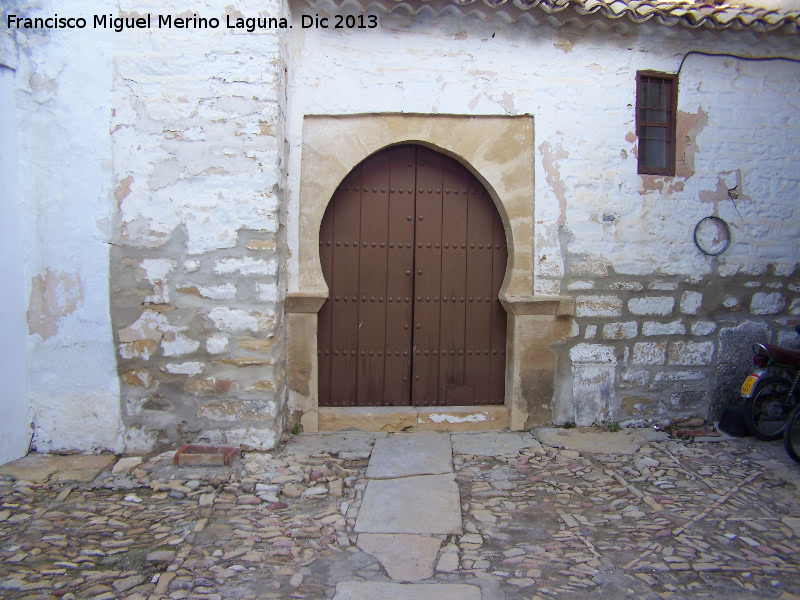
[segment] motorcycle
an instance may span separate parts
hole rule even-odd
[[[800,349],[767,344],[755,344],[753,348],[754,354],[753,362],[756,367],[747,377],[741,387],[741,395],[744,400],[744,422],[747,429],[753,436],[763,440],[777,440],[784,437],[788,418],[798,403],[798,384],[800,380]],[[800,324],[795,329],[800,337]]]
[[[786,426],[784,436],[784,445],[787,452],[791,458],[800,464],[800,405],[798,405],[789,417]]]

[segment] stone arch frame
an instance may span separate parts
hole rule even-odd
[[[549,422],[551,415],[557,365],[556,355],[550,348],[553,342],[564,338],[568,320],[557,318],[572,314],[571,298],[534,295],[534,133],[532,116],[481,116],[379,114],[375,115],[309,116],[304,117],[298,204],[296,272],[285,303],[289,407],[302,413],[301,421],[305,431],[318,431],[317,314],[328,294],[319,256],[319,230],[324,213],[340,182],[362,161],[379,150],[396,144],[413,143],[425,146],[456,159],[474,174],[490,194],[504,225],[508,246],[507,270],[499,296],[508,316],[505,402],[510,430],[520,430],[531,424]],[[529,364],[533,357],[540,358],[536,365]]]

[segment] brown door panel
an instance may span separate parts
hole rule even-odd
[[[506,313],[496,298],[505,272],[507,252],[503,225],[488,193],[468,170],[452,159],[427,148],[409,145],[388,148],[370,157],[352,171],[336,191],[320,227],[320,261],[331,294],[319,313],[319,389],[321,406],[438,405],[502,404],[504,397]]]

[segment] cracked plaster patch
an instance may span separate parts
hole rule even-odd
[[[48,268],[43,275],[38,275],[32,278],[27,314],[28,329],[31,334],[37,334],[46,339],[55,335],[58,331],[61,319],[74,311],[82,305],[84,293],[83,286],[79,275],[61,272]]]

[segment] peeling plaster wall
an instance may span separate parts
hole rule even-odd
[[[13,37],[0,30],[0,183],[0,282],[0,296],[3,300],[0,310],[0,375],[4,388],[0,400],[0,459],[0,466],[27,453],[31,439],[30,418],[30,405],[27,392],[27,355],[23,350],[28,340],[25,325],[25,274],[24,263],[21,259],[23,213],[18,182],[17,133],[14,96],[14,70],[17,65],[17,53]]]
[[[647,24],[618,33],[612,24],[560,27],[464,17],[455,10],[443,17],[424,9],[416,16],[398,12],[382,16],[379,30],[302,30],[293,32],[287,230],[289,252],[298,247],[298,202],[303,116],[374,113],[488,115],[533,115],[537,159],[530,207],[536,212],[534,294],[574,296],[578,307],[570,338],[555,348],[553,421],[589,424],[595,420],[659,419],[686,414],[709,415],[732,396],[750,356],[734,356],[723,348],[742,324],[763,323],[770,338],[785,340],[800,311],[797,265],[800,258],[800,227],[795,216],[800,167],[800,118],[796,110],[800,65],[784,62],[752,63],[722,58],[688,57],[680,79],[677,177],[638,176],[636,159],[635,98],[637,69],[675,72],[687,50],[756,55],[800,55],[797,40],[788,36],[668,28]],[[723,256],[712,260],[693,246],[694,224],[711,213],[729,221],[734,243]],[[289,294],[299,288],[296,254],[289,259]],[[735,206],[727,194],[733,187],[739,195]],[[302,4],[292,4],[296,15],[305,10]]]
[[[225,17],[282,16],[281,2],[174,1],[100,2],[21,0],[5,7],[2,12],[28,16],[81,15],[91,22],[85,30],[16,31],[21,61],[16,77],[22,195],[25,208],[25,253],[30,392],[37,450],[94,450],[145,452],[180,442],[228,443],[263,449],[272,448],[286,427],[283,336],[284,254],[280,228],[285,100],[281,31],[228,31]],[[94,30],[91,16],[151,13],[216,17],[223,23],[219,29]]]
[[[15,32],[20,61],[15,74],[20,194],[24,208],[23,245],[17,259],[24,261],[27,280],[24,290],[27,322],[28,393],[34,426],[33,447],[39,451],[121,449],[119,391],[108,306],[108,245],[111,210],[111,160],[110,116],[112,65],[107,56],[107,41],[100,36],[30,30]],[[4,7],[4,13],[15,11],[35,15],[55,12],[54,6],[46,3],[20,5],[16,2]],[[71,7],[59,2],[59,9],[80,11],[80,2]],[[96,10],[112,10],[112,4],[97,3]]]
[[[531,210],[536,222],[532,295],[573,297],[577,308],[566,338],[548,349],[547,368],[524,385],[553,391],[553,404],[530,405],[526,414],[561,422],[709,413],[728,397],[746,359],[738,350],[755,337],[784,342],[800,313],[799,236],[795,209],[800,166],[797,100],[800,65],[785,63],[753,63],[693,56],[687,60],[680,80],[678,177],[662,178],[636,175],[635,76],[637,69],[675,71],[687,49],[739,53],[800,55],[795,38],[641,25],[616,32],[613,23],[583,28],[465,17],[455,8],[438,17],[431,12],[382,14],[376,30],[291,29],[233,33],[225,30],[15,31],[20,60],[14,73],[24,271],[23,301],[27,327],[27,367],[34,446],[40,450],[108,449],[138,453],[185,441],[240,444],[265,449],[274,445],[299,406],[287,405],[284,298],[298,287],[298,210],[303,120],[306,115],[392,114],[533,115],[535,137]],[[132,13],[290,17],[286,3],[218,0],[140,2],[124,5]],[[704,257],[692,245],[694,223],[710,213],[726,218],[733,228],[733,246],[719,259]],[[34,15],[90,13],[79,0],[18,0],[2,8]],[[119,14],[119,3],[104,1],[92,3],[91,13]],[[301,12],[325,12],[297,2],[291,6],[295,24]]]
[[[115,210],[115,244],[111,253],[111,309],[122,390],[122,414],[127,452],[140,452],[187,442],[242,445],[247,448],[272,449],[284,431],[286,414],[283,302],[285,292],[281,219],[283,179],[283,35],[279,30],[231,31],[225,27],[226,17],[282,16],[280,2],[237,2],[209,0],[187,6],[204,18],[220,18],[220,29],[128,31],[115,38],[111,105],[111,136]],[[166,0],[154,6],[146,2],[125,6],[129,11],[185,14],[187,3]]]

